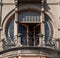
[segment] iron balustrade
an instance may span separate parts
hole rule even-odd
[[[57,41],[53,40],[54,39],[49,37],[49,38],[46,42],[46,40],[43,40],[41,41],[42,45],[40,46],[39,41],[40,43],[39,38],[41,39],[44,38],[45,39],[45,37],[39,36],[37,33],[35,36],[30,34],[31,35],[28,34],[20,34],[18,35],[17,35],[12,38],[11,37],[3,39],[2,41],[3,45],[2,48],[3,46],[3,50],[5,50],[18,47],[43,47],[49,48],[56,49],[56,42]],[[27,35],[28,35],[28,39],[27,36]],[[27,42],[27,40],[28,40],[28,41]],[[42,43],[43,42],[45,43]],[[28,44],[28,45],[27,46],[27,44]]]

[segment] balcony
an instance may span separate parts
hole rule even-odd
[[[50,39],[46,41],[41,39],[45,37],[40,36],[42,35],[38,36],[40,35],[34,35],[36,36],[25,34],[22,35],[18,34],[20,35],[14,36],[14,38],[6,38],[2,40],[3,46],[2,44],[3,50],[6,50],[19,47],[29,48],[30,47],[37,47],[35,48],[41,47],[53,49],[56,49],[56,42],[57,41],[53,40]]]

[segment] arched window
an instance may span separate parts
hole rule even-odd
[[[21,44],[24,45],[30,44],[29,45],[29,46],[33,46],[35,42],[35,45],[38,45],[39,43],[39,38],[38,34],[42,32],[41,31],[40,28],[41,30],[40,23],[40,13],[31,11],[24,11],[20,13],[19,12],[18,19],[19,23],[18,24],[18,33],[22,34],[21,35]],[[44,27],[45,31],[45,41],[46,41],[50,38],[48,37],[52,37],[52,25],[50,21],[50,19],[45,13],[45,20],[44,25],[45,23],[45,29]],[[13,38],[15,36],[14,33],[14,19],[12,19],[9,24],[8,29],[8,30],[7,34],[8,32],[7,37],[9,37]],[[28,39],[29,43],[27,41]],[[13,39],[12,38],[12,40],[13,40]]]
[[[11,40],[13,40],[14,34],[14,18],[13,18],[8,22],[10,23],[6,22],[8,23],[6,29],[6,36],[7,38],[11,38]]]
[[[53,36],[52,25],[50,21],[50,19],[46,14],[45,17],[45,40],[47,41],[49,39]]]
[[[9,34],[10,32],[9,37],[13,38],[14,34],[14,20],[12,20],[9,25],[9,26],[8,30],[9,28],[8,32]]]

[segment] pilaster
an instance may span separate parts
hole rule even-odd
[[[40,46],[44,45],[44,43],[45,37],[44,39],[45,32],[44,21],[44,0],[42,0],[41,4],[42,2],[41,7],[41,13],[40,18],[41,22],[40,20],[41,24],[40,25],[41,27],[41,32],[39,40]]]
[[[17,24],[18,18],[18,8],[17,4],[18,2],[19,1],[15,0],[15,15],[14,26],[14,36],[16,36],[16,39],[20,40],[17,38],[20,38],[16,35],[18,35],[18,22]],[[19,42],[19,41],[18,40],[18,42]],[[17,45],[18,45],[18,44],[17,43]]]

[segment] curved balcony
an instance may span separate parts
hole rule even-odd
[[[36,36],[26,34],[20,35],[20,34],[17,36],[12,37],[14,38],[6,38],[2,40],[3,46],[2,44],[3,50],[7,50],[12,48],[23,47],[27,48],[28,47],[37,47],[35,48],[39,47],[43,47],[52,49],[56,49],[56,41],[51,39],[51,38],[46,41],[47,40],[43,40],[44,36],[38,35],[34,35]]]

